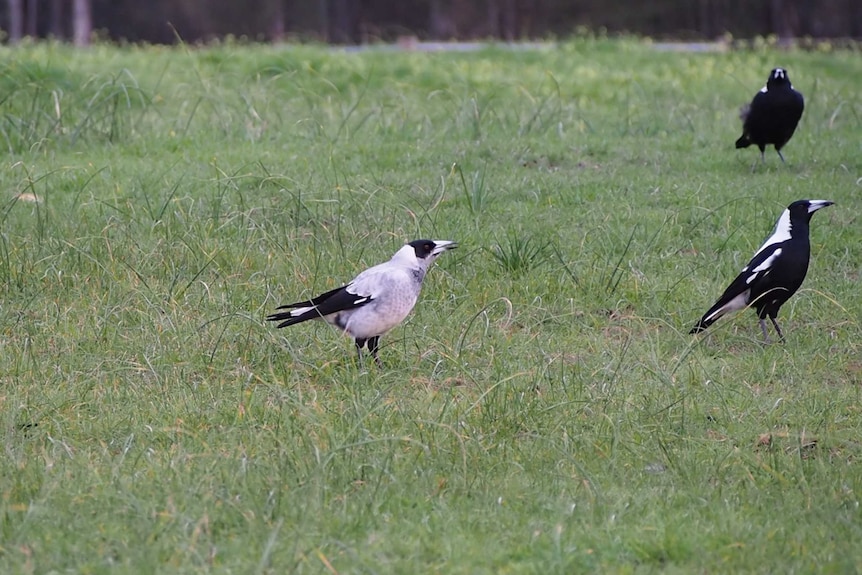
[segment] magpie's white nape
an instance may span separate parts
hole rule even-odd
[[[743,122],[743,133],[735,142],[735,148],[746,148],[754,143],[761,151],[761,161],[765,163],[765,147],[771,143],[784,164],[785,160],[781,150],[793,135],[804,110],[804,97],[793,88],[786,70],[782,68],[776,68],[771,71],[766,84],[754,97],[749,105],[741,110],[740,117]]]
[[[363,347],[367,347],[378,366],[383,367],[378,355],[380,337],[402,322],[412,310],[418,298],[426,272],[437,258],[444,252],[457,247],[455,242],[447,240],[416,240],[408,243],[398,250],[390,260],[363,271],[347,284],[308,300],[279,306],[276,310],[290,310],[277,312],[266,317],[268,321],[278,322],[277,329],[315,319],[321,319],[338,328],[353,338],[361,361]]]
[[[765,341],[769,342],[765,319],[770,319],[780,339],[785,339],[776,320],[780,308],[801,286],[808,270],[810,255],[809,223],[813,213],[834,203],[827,200],[800,200],[790,204],[779,217],[773,232],[715,303],[703,316],[691,330],[691,334],[700,333],[721,317],[730,312],[751,306],[756,309]]]

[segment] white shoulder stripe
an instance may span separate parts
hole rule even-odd
[[[770,245],[778,244],[791,239],[791,235],[792,227],[790,219],[790,213],[786,208],[777,222],[773,233],[755,253],[754,258]]]

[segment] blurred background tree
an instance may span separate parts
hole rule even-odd
[[[728,32],[739,39],[772,34],[782,37],[855,38],[862,36],[862,0],[619,0],[242,0],[25,0],[8,0],[0,6],[0,24],[8,41],[14,43],[25,37],[54,37],[80,44],[88,43],[94,30],[103,38],[122,41],[155,43],[196,42],[232,35],[257,40],[311,39],[343,44],[394,40],[405,35],[425,40],[501,39],[514,40],[568,35],[578,28],[604,29],[611,33],[624,32],[664,39],[713,39]]]

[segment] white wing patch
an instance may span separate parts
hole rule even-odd
[[[345,289],[349,294],[357,296],[361,298],[369,298],[373,296],[367,292],[372,291],[356,285],[355,282],[351,282]],[[363,283],[368,283],[367,281]],[[368,287],[367,285],[363,287]]]
[[[374,293],[375,291],[374,286],[370,285],[378,274],[373,273],[358,277],[346,289],[347,293],[356,297],[351,306],[359,306],[372,301],[375,297]]]
[[[775,261],[782,254],[782,250],[783,249],[779,248],[763,262],[752,271],[757,272],[764,271],[770,269]]]
[[[760,92],[763,93],[767,93],[768,91],[768,89],[766,85],[760,89]]]
[[[779,258],[782,252],[782,248],[778,248],[765,260],[759,265],[753,269],[751,275],[745,279],[746,284],[750,284],[760,276],[761,272],[768,272],[771,268],[777,258]]]

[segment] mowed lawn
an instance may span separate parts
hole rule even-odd
[[[862,358],[859,275],[862,258],[862,59],[858,52],[757,49],[723,53],[667,53],[633,40],[582,39],[532,50],[487,49],[469,53],[344,52],[314,46],[96,47],[81,51],[49,44],[0,49],[0,433],[0,573],[36,573],[847,573],[862,570]],[[417,238],[456,240],[462,247],[439,258],[410,319],[382,339],[383,369],[357,361],[351,341],[320,321],[277,331],[263,319],[277,306],[333,288]],[[812,260],[807,281],[778,317],[787,342],[765,346],[753,311],[726,317],[698,338],[687,332],[766,238],[786,204],[803,197],[837,202],[811,219]],[[735,150],[739,112],[779,64],[806,98],[805,114],[781,161],[770,147],[761,166],[757,149]]]

